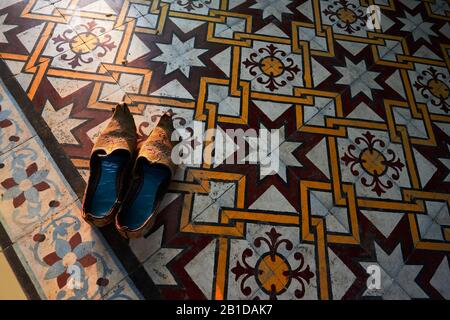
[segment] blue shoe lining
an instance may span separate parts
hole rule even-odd
[[[169,172],[167,168],[149,165],[145,163],[142,167],[142,173],[143,179],[141,189],[136,191],[138,192],[131,205],[126,209],[126,213],[123,218],[123,225],[133,230],[139,228],[149,217],[154,211],[157,201],[157,196],[158,190],[161,185],[169,176]]]
[[[117,198],[117,176],[122,166],[127,159],[127,157],[116,155],[110,155],[108,156],[99,156],[100,166],[100,175],[98,183],[92,199],[91,210],[91,214],[97,217],[103,217],[107,215]]]

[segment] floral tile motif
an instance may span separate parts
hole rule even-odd
[[[339,34],[343,34],[361,36],[367,35],[367,29],[365,28],[367,19],[365,6],[361,6],[358,0],[345,0],[341,1],[321,1],[320,5],[322,10],[321,13],[325,23],[333,25],[333,31]]]
[[[355,138],[355,144],[349,144],[345,153],[340,159],[344,166],[350,170],[352,175],[361,177],[360,181],[362,185],[357,189],[361,190],[365,187],[376,194],[379,197],[392,188],[395,182],[408,181],[407,177],[401,176],[405,166],[405,161],[401,149],[397,148],[392,144],[387,147],[385,142],[370,132],[367,131]],[[356,151],[356,144],[358,147],[358,151]]]
[[[287,228],[265,227],[261,228],[250,224],[247,231],[251,235],[250,246],[237,252],[238,259],[230,261],[231,272],[230,277],[234,277],[239,285],[241,298],[250,297],[254,299],[303,299],[317,299],[317,276],[314,258],[314,249],[312,245],[298,244],[298,233]],[[257,235],[252,235],[254,227],[258,229]]]
[[[25,0],[0,3],[0,166],[1,222],[14,249],[25,267],[33,285],[42,298],[119,299],[164,298],[191,299],[449,299],[450,270],[447,257],[450,247],[449,195],[450,171],[450,134],[449,101],[450,75],[449,6],[447,1],[279,0],[232,1],[212,0],[59,0]],[[81,222],[77,205],[89,174],[89,154],[95,140],[108,121],[116,102],[127,101],[136,121],[139,140],[147,138],[162,112],[173,112],[176,128],[214,128],[225,132],[229,129],[278,129],[280,134],[278,171],[274,173],[257,163],[209,165],[208,158],[217,157],[208,151],[200,163],[180,165],[163,201],[154,231],[141,240],[124,241],[109,227],[98,231]],[[382,288],[368,289],[369,268],[380,267]],[[72,268],[80,271],[82,286],[72,291]],[[255,145],[250,138],[244,156],[249,158],[255,151]],[[371,5],[379,6],[379,27],[371,28],[377,13]],[[233,148],[226,157],[242,156]]]
[[[253,48],[243,50],[242,59],[241,78],[245,80],[252,80],[252,89],[259,91],[275,92],[292,94],[292,87],[297,86],[303,86],[301,67],[303,70],[303,64],[302,57],[298,55],[291,56],[290,49],[286,46],[276,46],[271,43],[265,43],[255,42]]]
[[[41,145],[37,138],[32,139],[0,157],[2,165],[0,176],[0,182],[2,193],[2,219],[9,230],[9,236],[13,241],[24,235],[32,230],[39,224],[50,218],[59,211],[72,204],[76,199],[75,195],[70,191],[68,192],[66,183],[58,174],[48,159],[46,154],[41,151]]]
[[[424,65],[417,65],[416,73],[412,77],[411,81],[414,88],[414,93],[417,101],[419,102],[426,103],[430,113],[434,113],[447,115],[450,111],[449,99],[450,91],[450,77],[448,69]]]
[[[80,204],[77,203],[61,212],[56,216],[41,225],[15,244],[15,248],[29,265],[33,266],[34,280],[42,295],[42,298],[53,299],[99,299],[105,296],[111,288],[115,288],[109,295],[109,299],[137,297],[128,289],[128,294],[124,285],[115,287],[126,275],[110,253],[109,248],[105,246],[104,241],[98,232],[80,218],[79,209]]]

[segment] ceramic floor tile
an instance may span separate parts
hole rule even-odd
[[[105,295],[108,289],[113,287],[124,278],[126,274],[117,260],[110,254],[110,250],[97,230],[94,229],[80,218],[80,204],[78,203],[63,211],[53,218],[16,243],[14,247],[21,257],[33,268],[35,285],[39,288],[42,298],[53,299],[66,299],[70,298],[81,299],[99,299]]]
[[[1,217],[2,221],[6,227],[9,237],[14,241],[21,237],[57,213],[70,205],[77,199],[75,194],[68,187],[67,181],[59,175],[58,169],[54,169],[54,164],[48,157],[48,153],[43,152],[41,143],[39,138],[35,137],[0,157],[0,161],[3,165],[0,174],[2,197],[2,213]]]
[[[185,1],[53,0],[9,0],[0,4],[0,187],[3,198],[0,214],[6,247],[17,255],[31,284],[24,287],[29,296],[60,298],[128,299],[153,298],[197,299],[450,299],[448,291],[450,236],[448,209],[450,188],[449,47],[448,1],[376,1],[372,17],[367,16],[368,2],[357,0],[234,1],[206,0]],[[161,206],[154,229],[144,239],[122,240],[111,225],[98,231],[82,223],[73,202],[81,197],[89,174],[89,155],[96,138],[109,120],[113,106],[122,99],[128,103],[136,123],[138,139],[143,141],[151,132],[163,111],[174,113],[174,125],[186,138],[182,155],[190,159],[179,166]],[[67,267],[81,265],[82,291],[70,291]],[[368,267],[378,265],[383,284],[380,289],[367,288]],[[264,130],[278,130],[279,142],[275,148],[257,143]],[[222,147],[211,148],[212,135],[205,129],[214,129],[226,134]],[[275,169],[258,159],[258,152],[276,158]],[[379,13],[379,29],[367,22]],[[234,145],[240,138],[241,150]],[[193,144],[202,155],[194,154]],[[191,134],[201,128],[199,136]]]

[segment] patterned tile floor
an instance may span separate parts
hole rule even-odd
[[[0,244],[29,298],[56,299],[136,299],[141,298],[212,299],[450,299],[450,171],[450,24],[450,3],[444,0],[249,0],[1,0],[0,5]],[[270,176],[256,164],[180,167],[162,206],[155,231],[145,239],[123,241],[112,227],[93,229],[79,218],[80,202],[87,175],[89,153],[94,140],[110,116],[113,105],[123,99],[131,104],[141,140],[149,134],[159,113],[171,109],[176,115],[176,127],[190,127],[193,120],[202,121],[207,128],[281,129],[282,135],[280,172]],[[370,30],[366,23],[367,6],[378,5],[381,10],[381,29]],[[380,266],[381,284],[380,290],[367,288],[368,265]],[[74,266],[80,281],[74,284]]]

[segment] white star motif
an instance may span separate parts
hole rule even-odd
[[[415,41],[421,38],[425,39],[427,42],[431,43],[429,36],[431,35],[436,36],[438,35],[430,29],[434,24],[429,22],[424,22],[420,13],[414,16],[411,15],[407,12],[405,12],[405,18],[398,18],[404,25],[400,31],[404,31],[411,32]]]
[[[303,143],[299,142],[285,141],[284,134],[284,126],[280,137],[280,141],[283,141],[279,149],[279,153],[281,158],[280,165],[280,169],[278,175],[287,183],[287,166],[296,167],[303,167],[303,166],[292,153]]]
[[[70,114],[73,107],[73,103],[68,105],[64,107],[59,110],[55,110],[51,103],[48,100],[42,113],[42,116],[51,130],[53,134],[60,144],[78,144],[78,142],[75,138],[71,132],[71,130],[75,128],[87,120],[70,118]]]
[[[5,35],[6,32],[17,27],[17,25],[10,25],[4,24],[6,18],[8,14],[4,14],[3,16],[0,16],[0,43],[8,43],[8,41]]]
[[[282,20],[282,13],[291,13],[292,15],[292,11],[288,8],[287,9],[287,5],[291,3],[291,0],[255,0],[258,2],[250,7],[250,8],[263,10],[263,19],[264,19],[272,15],[273,16],[280,21]]]
[[[411,298],[428,298],[428,297],[415,280],[423,267],[420,265],[407,265],[404,261],[400,243],[399,243],[389,256],[376,242],[375,244],[375,248],[378,265],[381,267],[381,283],[382,289],[378,292],[367,289],[364,295],[381,295],[385,298],[389,299],[398,298],[406,299]],[[366,268],[372,264],[369,262],[364,262],[360,264]]]
[[[342,74],[342,78],[337,82],[339,84],[350,85],[351,89],[351,93],[352,97],[356,96],[358,93],[362,92],[368,97],[373,100],[371,89],[375,89],[382,90],[382,87],[377,83],[375,79],[379,74],[379,72],[367,71],[366,65],[364,60],[355,65],[349,58],[345,58],[346,62],[346,67],[334,67]]]
[[[157,44],[157,45],[163,53],[160,55],[152,59],[152,60],[166,63],[165,74],[172,72],[179,69],[186,77],[189,77],[190,67],[195,66],[200,67],[205,66],[199,58],[200,55],[207,51],[206,49],[195,49],[194,44],[195,38],[192,38],[183,43],[174,33],[171,44]]]
[[[269,145],[272,150],[277,150],[279,158],[278,161],[278,167],[276,173],[279,176],[287,183],[287,166],[296,167],[304,167],[295,157],[292,153],[303,143],[299,142],[285,141],[285,126],[279,129],[279,147]],[[258,148],[264,147],[262,146],[257,146],[258,140],[247,139],[250,149],[249,154],[246,159],[250,159],[253,153],[258,154]],[[264,178],[265,176],[273,174],[273,168],[269,166],[265,167],[260,163],[260,178]],[[275,156],[274,152],[270,152],[272,154],[267,156],[272,158],[271,162],[274,163],[273,155]],[[267,130],[262,124],[261,129]],[[270,139],[270,132],[267,137]],[[269,153],[266,150],[265,153]]]

